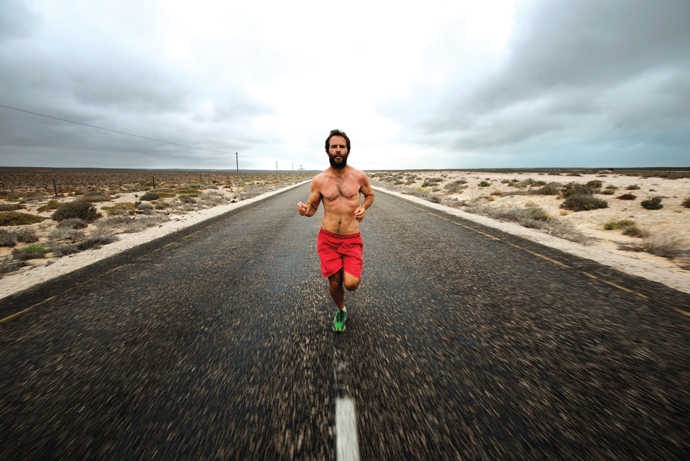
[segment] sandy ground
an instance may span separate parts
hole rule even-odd
[[[603,225],[610,220],[631,219],[650,234],[666,234],[681,236],[690,248],[690,211],[680,204],[690,195],[690,179],[673,180],[609,175],[605,177],[590,175],[579,177],[527,174],[504,174],[468,172],[414,172],[415,182],[406,187],[415,189],[422,186],[424,179],[443,178],[437,186],[439,196],[447,196],[442,193],[444,184],[460,179],[466,180],[468,187],[459,194],[449,195],[462,200],[468,200],[484,195],[488,204],[523,207],[530,201],[558,219],[570,222],[591,239],[587,245],[572,242],[512,223],[502,222],[433,203],[410,195],[397,194],[403,198],[421,203],[537,242],[582,257],[613,267],[623,272],[653,280],[690,294],[690,270],[683,269],[684,260],[671,260],[643,252],[626,251],[620,248],[635,242],[635,238],[626,236],[616,230],[605,231]],[[171,217],[171,221],[138,233],[119,235],[120,241],[102,247],[52,260],[30,260],[30,266],[15,273],[7,274],[0,281],[0,299],[118,253],[231,210],[274,195],[284,188],[247,200]],[[516,179],[522,181],[530,178],[541,181],[566,183],[573,181],[584,183],[595,179],[604,181],[604,187],[611,185],[618,187],[615,195],[600,196],[609,202],[609,208],[582,212],[568,212],[560,208],[562,200],[555,196],[517,196],[497,195],[497,190],[504,193],[518,190],[500,181]],[[663,197],[664,208],[660,210],[646,210],[640,206],[641,200],[656,196]],[[639,197],[633,201],[618,200],[613,197],[629,192]],[[136,200],[126,194],[115,201],[131,201]],[[32,225],[48,231],[46,222]],[[627,186],[637,184],[641,189],[627,191]],[[9,254],[11,250],[4,248],[0,253],[0,257]],[[481,181],[488,181],[492,186],[478,187]],[[425,191],[432,192],[433,187],[425,187]]]

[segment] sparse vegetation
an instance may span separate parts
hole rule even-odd
[[[86,228],[88,224],[83,220],[79,218],[70,218],[62,221],[58,223],[57,228],[60,229],[81,229]]]
[[[626,187],[627,190],[638,190],[640,189],[639,185],[635,184],[634,184]]]
[[[486,181],[481,181],[478,186],[481,187],[490,187],[491,185],[492,184]]]
[[[681,205],[686,208],[690,208],[690,197],[686,197],[688,198],[685,198]]]
[[[634,200],[638,197],[632,194],[624,194],[615,198],[622,200]]]
[[[689,251],[682,237],[668,232],[661,234],[646,234],[641,241],[631,246],[634,251],[644,251],[659,256],[670,258],[675,258],[689,255]]]
[[[5,212],[0,214],[0,226],[16,226],[32,224],[37,223],[44,221],[44,218],[34,215],[28,213],[14,212]]]
[[[0,204],[0,212],[13,211],[27,208],[22,204]]]
[[[623,220],[617,221],[613,220],[605,223],[604,228],[607,230],[614,230],[618,229],[622,231],[623,235],[627,235],[633,237],[642,237],[645,233],[637,225],[635,221],[629,220]]]
[[[38,208],[37,211],[41,212],[53,210],[57,209],[60,205],[60,201],[53,199],[48,201],[48,203]]]
[[[44,258],[48,250],[42,245],[38,244],[31,244],[33,245],[28,245],[20,249],[16,249],[12,251],[13,258],[21,261],[25,261],[31,259],[35,259]]]
[[[663,201],[660,197],[654,197],[654,198],[646,200],[641,201],[641,206],[649,210],[655,210],[662,209],[664,205],[660,203]]]
[[[58,257],[60,257],[84,251],[90,249],[96,249],[104,245],[112,243],[118,240],[118,236],[108,233],[98,233],[77,243],[59,246],[53,249],[54,254]]]
[[[148,192],[143,195],[140,198],[141,201],[150,201],[157,200],[161,197],[158,193],[154,192]]]
[[[16,239],[13,233],[8,232],[7,230],[1,229],[0,230],[0,247],[13,247],[17,244]]]
[[[561,205],[562,208],[574,211],[585,211],[603,208],[607,208],[608,204],[606,201],[587,194],[575,194],[567,197],[567,199]]]
[[[105,206],[100,209],[106,212],[110,216],[115,216],[125,214],[129,214],[130,210],[133,213],[136,208],[136,204],[132,202],[120,202],[115,204],[112,206]]]
[[[88,223],[92,222],[102,216],[92,204],[86,201],[80,199],[65,203],[59,206],[51,216],[52,219],[59,222],[66,219],[75,218],[81,219]]]

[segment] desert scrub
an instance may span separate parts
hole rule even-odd
[[[623,200],[634,200],[638,197],[632,194],[623,194],[620,196],[616,197],[616,199]]]
[[[171,206],[170,204],[166,202],[161,200],[162,201],[158,201],[155,205],[155,209],[157,210],[161,210],[167,208]]]
[[[26,213],[14,212],[5,212],[0,214],[0,226],[15,226],[26,225],[41,222],[45,219],[39,216]]]
[[[591,195],[583,194],[575,194],[567,197],[567,199],[561,204],[561,208],[573,211],[585,211],[603,208],[608,208],[608,203],[604,200],[595,197]]]
[[[480,187],[490,187],[491,185],[492,184],[486,181],[482,181],[477,185]]]
[[[160,224],[164,222],[170,221],[170,218],[164,215],[163,216],[157,215],[159,216],[148,216],[137,219],[126,223],[123,228],[123,233],[134,233],[142,231]]]
[[[643,237],[642,241],[630,247],[635,251],[646,251],[655,255],[670,258],[670,259],[678,257],[687,256],[690,252],[681,236],[667,232],[662,234],[648,234]]]
[[[48,235],[48,239],[52,241],[56,241],[67,240],[74,242],[81,240],[85,238],[85,234],[81,231],[72,229],[57,229],[57,228]]]
[[[684,200],[681,204],[682,206],[686,208],[690,208],[690,197],[688,197],[684,199]]]
[[[154,208],[152,204],[147,202],[145,203],[139,203],[137,206],[137,210],[142,211],[152,211]]]
[[[642,207],[649,210],[655,210],[662,209],[664,205],[660,203],[663,200],[659,197],[654,197],[654,198],[642,201],[641,204]]]
[[[109,233],[101,232],[93,235],[77,243],[56,247],[52,249],[56,257],[60,257],[76,253],[90,249],[97,249],[104,245],[112,243],[118,240],[117,236]]]
[[[540,207],[536,204],[532,202],[527,202],[525,206],[531,218],[538,221],[547,221],[551,219],[547,213]]]
[[[634,237],[641,237],[645,235],[645,231],[641,230],[634,221],[630,220],[622,220],[618,221],[612,220],[604,224],[604,229],[609,230],[621,230],[623,235]]]
[[[26,208],[27,207],[22,204],[0,204],[0,212],[7,211],[13,211]]]
[[[182,194],[177,197],[179,201],[185,204],[197,203],[196,202],[196,200],[188,195],[186,194]]]
[[[31,228],[25,228],[21,229],[14,233],[14,236],[17,242],[28,243],[33,243],[38,241],[39,239],[37,235],[35,230]]]
[[[85,194],[80,200],[90,203],[101,202],[110,201],[114,198],[109,196],[103,195],[99,193],[96,194],[92,193],[88,193],[90,194]]]
[[[218,205],[225,202],[225,197],[222,193],[215,191],[210,191],[203,194],[199,197],[199,202],[207,204]]]
[[[629,220],[622,220],[618,221],[614,220],[611,220],[604,224],[604,229],[607,230],[612,230],[619,229],[636,225],[635,221]]]
[[[191,195],[198,196],[200,193],[200,191],[193,189],[182,189],[182,190],[175,191],[178,193],[176,194]]]
[[[37,211],[40,212],[48,211],[57,209],[60,205],[60,204],[57,200],[53,199],[51,200],[50,200],[44,205],[38,208]]]
[[[84,220],[77,218],[69,218],[71,219],[66,219],[58,223],[57,228],[60,229],[81,229],[86,228],[88,224]]]
[[[580,232],[575,226],[570,223],[551,218],[545,220],[539,219],[535,219],[535,216],[547,215],[543,210],[535,212],[531,211],[527,208],[520,208],[512,206],[493,206],[481,204],[479,200],[474,200],[466,206],[465,211],[476,214],[484,215],[497,220],[511,222],[517,222],[524,227],[538,229],[554,236],[576,242],[585,244],[589,241],[589,237]]]
[[[10,248],[15,246],[17,242],[14,234],[7,231],[3,229],[0,229],[0,247],[10,247]]]
[[[556,182],[553,182],[546,184],[542,187],[537,189],[533,189],[529,191],[530,194],[539,195],[559,195],[563,187],[562,183]]]
[[[575,182],[571,182],[565,185],[562,190],[562,194],[566,198],[573,195],[592,195],[598,191],[598,188],[588,185],[594,181],[590,181],[589,183],[585,184]],[[595,182],[600,182],[599,180]]]
[[[140,199],[142,201],[150,201],[157,200],[161,197],[158,193],[154,192],[147,192],[147,193],[141,196]]]
[[[86,201],[80,200],[75,200],[63,204],[55,210],[51,217],[54,220],[60,222],[66,219],[75,218],[81,219],[88,223],[92,222],[101,217],[102,216],[92,204]]]
[[[640,189],[639,185],[635,184],[631,185],[630,185],[625,189],[630,190],[638,190]]]
[[[32,244],[24,247],[20,249],[16,249],[12,251],[13,258],[21,261],[25,261],[31,259],[37,259],[44,258],[48,250],[44,246],[40,244]]]
[[[106,206],[101,208],[101,210],[106,212],[110,216],[116,216],[124,214],[129,214],[130,211],[134,211],[136,208],[136,204],[132,202],[120,202],[114,204],[111,206]]]

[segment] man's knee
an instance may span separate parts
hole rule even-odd
[[[349,291],[355,291],[359,287],[361,280],[362,279],[351,278],[353,279],[347,278],[344,282],[344,284],[345,288]]]

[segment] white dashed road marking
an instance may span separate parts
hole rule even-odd
[[[336,434],[337,456],[337,461],[360,461],[357,437],[355,404],[353,400],[349,398],[336,398]]]

